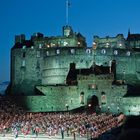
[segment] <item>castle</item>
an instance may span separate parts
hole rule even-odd
[[[97,36],[94,36],[93,45],[90,49],[87,46],[85,37],[78,33],[73,32],[71,26],[63,26],[63,35],[61,36],[44,37],[44,35],[40,33],[33,34],[30,40],[26,40],[24,33],[15,37],[15,44],[11,50],[11,81],[9,90],[9,94],[13,95],[19,103],[23,105],[28,111],[36,112],[55,111],[66,111],[75,109],[81,107],[86,107],[93,110],[98,109],[115,113],[123,112],[128,115],[133,114],[137,115],[140,114],[140,49],[140,34],[131,34],[129,31],[127,39],[121,34],[119,34],[115,37],[109,37],[101,38]]]

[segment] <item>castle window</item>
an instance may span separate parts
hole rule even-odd
[[[46,51],[46,55],[49,56],[49,51]]]
[[[68,45],[68,42],[64,42],[63,45],[66,46]]]
[[[31,46],[31,49],[34,49],[34,46]]]
[[[40,65],[38,61],[37,62],[36,69],[40,69]]]
[[[122,47],[122,44],[120,42],[119,47]]]
[[[60,54],[60,50],[58,48],[56,51],[56,54]]]
[[[42,48],[42,44],[39,44],[39,48],[41,49]]]
[[[93,42],[93,45],[96,45],[96,42]]]
[[[105,94],[102,94],[101,97],[101,104],[104,105],[106,104],[107,100],[107,98]]]
[[[60,46],[61,42],[59,41],[58,40],[57,45]]]
[[[72,55],[73,54],[75,53],[75,49],[71,49],[70,51]]]
[[[23,54],[23,58],[25,58],[26,53],[24,51]]]
[[[50,46],[48,43],[47,47],[49,48]]]
[[[89,89],[92,89],[90,90],[95,89],[97,90],[98,89],[96,84],[89,84]]]
[[[97,47],[97,43],[95,42],[93,42],[93,48],[96,49]]]
[[[37,51],[37,55],[35,56],[40,57],[41,56],[40,51]]]
[[[55,43],[51,43],[51,47],[53,47],[57,45]]]
[[[114,55],[118,55],[118,50],[114,50]]]
[[[106,52],[105,48],[104,50],[103,48],[101,51],[102,54],[105,54]]]
[[[26,47],[25,44],[22,48],[23,49],[27,48]]]
[[[106,47],[108,48],[110,44],[108,43],[106,43]]]
[[[84,104],[84,92],[81,92],[80,95],[80,104]]]
[[[26,64],[24,59],[23,61],[22,59],[22,67],[25,67],[25,63]]]
[[[73,103],[73,98],[71,98],[71,103]]]
[[[89,54],[91,53],[91,50],[90,49],[86,49],[86,53]]]
[[[128,56],[130,56],[131,52],[130,54],[130,51],[127,51],[126,54]]]
[[[82,43],[79,42],[76,44],[80,45]]]

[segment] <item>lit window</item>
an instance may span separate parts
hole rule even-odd
[[[64,42],[63,45],[66,46],[68,45],[68,42]]]
[[[80,42],[76,43],[79,45],[80,45]]]
[[[51,45],[47,45],[48,49],[50,46]]]
[[[75,53],[75,49],[71,49],[70,51],[72,55],[73,54]]]
[[[55,46],[55,44],[51,42],[50,45],[51,47]]]
[[[31,46],[31,49],[34,49],[34,46]]]
[[[40,57],[40,51],[37,51],[37,57]]]
[[[22,60],[22,67],[25,67],[25,60]]]
[[[122,44],[120,42],[119,46],[122,47]]]
[[[106,52],[105,48],[104,50],[103,48],[101,51],[102,54],[105,54]]]
[[[89,54],[91,53],[91,50],[90,49],[86,49],[86,53]]]
[[[57,44],[60,45],[61,43],[59,40]]]
[[[104,94],[102,95],[101,96],[101,102],[102,104],[106,104],[107,100],[106,95]]]
[[[114,55],[118,55],[118,50],[114,50]]]
[[[49,56],[49,51],[46,51],[46,55]]]
[[[42,48],[42,44],[39,44],[39,48],[41,49]]]
[[[89,87],[89,89],[97,89],[97,85],[95,84],[90,84]]]
[[[106,47],[109,47],[110,44],[108,43],[106,43]]]
[[[50,43],[50,47],[52,47],[52,43]]]
[[[64,44],[64,42],[62,41],[60,41],[60,44]]]
[[[127,51],[126,54],[128,56],[132,55],[131,54],[130,51]]]
[[[56,51],[56,54],[60,54],[60,50],[58,48]]]
[[[25,45],[21,48],[25,49],[27,47]]]
[[[97,47],[96,42],[93,42],[93,48],[96,49]]]

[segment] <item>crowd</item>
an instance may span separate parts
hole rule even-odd
[[[0,100],[0,133],[4,136],[8,133],[13,133],[15,137],[18,137],[18,134],[22,134],[26,137],[27,135],[32,134],[36,136],[43,134],[50,137],[59,134],[61,134],[63,140],[64,136],[68,136],[73,135],[74,139],[76,138],[74,137],[86,137],[90,139],[94,139],[99,137],[100,136],[104,133],[110,130],[119,126],[123,124],[124,115],[122,114],[118,115],[114,115],[110,113],[104,113],[96,114],[95,112],[90,114],[85,112],[86,113],[72,113],[68,112],[58,113],[33,113],[24,111],[20,108],[15,106],[14,102],[10,101],[5,97],[5,98],[1,97]]]

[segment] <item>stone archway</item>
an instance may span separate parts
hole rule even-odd
[[[87,100],[87,108],[88,112],[96,112],[98,107],[99,107],[99,101],[97,96],[95,95],[90,96]]]

